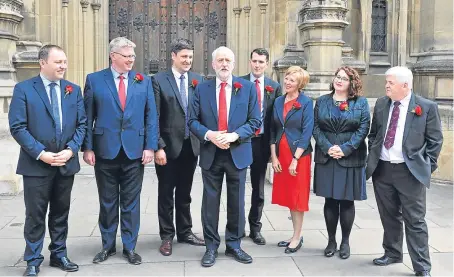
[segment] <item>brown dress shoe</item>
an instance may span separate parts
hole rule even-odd
[[[172,253],[172,241],[170,240],[163,240],[159,249],[160,253],[165,256],[170,256]]]

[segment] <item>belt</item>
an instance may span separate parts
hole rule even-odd
[[[381,159],[378,161],[385,163],[396,165],[406,164],[405,163],[404,161],[400,162],[394,162],[382,160]]]
[[[259,134],[257,135],[253,134],[255,135],[251,138],[259,138],[263,136],[263,134]]]

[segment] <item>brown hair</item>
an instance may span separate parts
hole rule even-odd
[[[354,69],[348,66],[343,66],[339,68],[338,68],[335,73],[335,77],[342,70],[346,73],[349,78],[350,86],[349,84],[348,93],[348,98],[351,99],[358,97],[363,95],[362,82],[357,71]],[[333,83],[335,81],[333,80],[330,85],[330,90],[331,90],[333,94],[335,91]]]
[[[292,74],[297,74],[298,87],[299,93],[309,82],[310,76],[308,72],[302,68],[298,66],[292,66],[288,68],[284,76],[285,77]]]

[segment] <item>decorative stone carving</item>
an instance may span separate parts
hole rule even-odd
[[[353,48],[345,44],[343,48],[342,46],[342,61],[343,65],[352,67],[353,68],[360,73],[364,73],[366,69],[366,63],[355,59],[353,55]]]
[[[218,35],[219,31],[219,20],[216,12],[211,12],[208,17],[207,22],[208,34],[207,34],[211,39],[215,40]]]
[[[286,70],[291,66],[299,66],[305,69],[307,68],[307,62],[304,58],[304,50],[300,49],[298,49],[296,45],[289,44],[284,50],[284,57],[281,58],[277,60],[273,63],[273,68],[276,72],[278,82],[281,82]]]
[[[23,5],[23,1],[21,0],[0,0],[0,12],[15,13],[15,14],[20,15],[21,13],[21,8]]]
[[[81,0],[80,3],[80,4],[82,7],[82,12],[86,12],[89,5],[90,4],[88,0]]]
[[[68,7],[69,3],[69,0],[62,0],[62,7]]]

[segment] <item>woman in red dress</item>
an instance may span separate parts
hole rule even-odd
[[[302,90],[309,81],[309,76],[308,72],[297,66],[292,66],[287,71],[285,75],[284,85],[286,93],[275,100],[271,125],[271,150],[272,164],[274,171],[272,198],[272,203],[287,207],[290,209],[294,230],[293,237],[286,241],[279,242],[277,246],[286,247],[285,253],[293,253],[297,251],[301,248],[304,239],[301,235],[304,212],[309,210],[308,205],[310,189],[311,169],[311,155],[312,149],[310,141],[312,134],[314,121],[312,100],[304,94]]]

